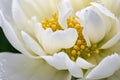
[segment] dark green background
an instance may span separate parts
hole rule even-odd
[[[14,48],[13,48],[6,38],[1,28],[0,29],[0,52],[19,52]],[[11,34],[11,36],[12,36],[12,35]]]

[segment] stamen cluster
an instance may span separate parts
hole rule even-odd
[[[67,20],[67,22],[68,28],[72,28],[76,29],[76,30],[78,34],[78,38],[75,44],[72,48],[64,49],[60,50],[66,53],[71,59],[71,60],[75,61],[78,57],[86,58],[90,57],[95,54],[99,54],[100,53],[100,49],[99,51],[97,44],[92,44],[91,47],[88,47],[86,42],[84,38],[82,33],[83,29],[83,28],[80,24],[76,19],[78,17],[69,17]],[[63,30],[59,23],[58,22],[58,17],[56,13],[54,14],[53,15],[51,19],[46,18],[43,22],[42,20],[42,25],[44,29],[50,28],[54,31],[61,30]]]

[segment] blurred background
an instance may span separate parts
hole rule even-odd
[[[19,52],[14,48],[13,48],[6,38],[1,28],[0,29],[0,52],[15,52],[13,53]],[[11,36],[12,36],[12,35],[11,34]]]

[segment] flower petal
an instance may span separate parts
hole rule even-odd
[[[89,4],[94,1],[97,1],[95,0],[70,0],[72,6],[74,11],[75,12],[84,8],[91,5]]]
[[[98,9],[104,14],[107,16],[112,17],[110,18],[116,19],[115,15],[112,13],[106,8],[100,4],[95,2],[92,2],[91,4]]]
[[[23,31],[21,33],[23,39],[25,43],[32,51],[38,55],[42,56],[46,54],[45,53],[41,46],[31,37],[26,33]]]
[[[86,28],[85,26],[82,32],[82,33],[87,44],[87,46],[89,46],[90,48],[91,44],[91,43],[87,34],[87,32],[85,28]]]
[[[36,23],[34,27],[35,29],[35,35],[37,38],[40,44],[43,44],[41,43],[42,37],[42,36],[45,30],[43,29],[41,23]]]
[[[102,15],[104,20],[105,26],[105,30],[106,34],[104,38],[104,40],[99,44],[102,45],[106,43],[106,42],[112,38],[114,37],[112,36],[114,36],[120,32],[120,22],[114,14],[107,9],[107,8],[100,4],[93,2],[95,3],[91,3],[93,7],[94,6]]]
[[[29,20],[27,16],[25,14],[20,6],[19,1],[17,0],[13,0],[12,5],[12,14],[14,22],[17,26],[16,26],[18,30],[21,30],[19,31],[23,30],[31,35],[33,35],[34,34],[32,30],[33,30],[33,26],[28,23],[28,19]]]
[[[105,22],[105,32],[108,33],[110,30],[112,26],[115,26],[115,25],[112,25],[113,21],[117,21],[117,19],[113,13],[108,10],[106,7],[103,6],[104,6],[98,3],[94,2],[91,3],[93,7],[94,6],[98,11],[100,11],[100,13],[102,13],[103,15],[102,15],[104,19],[104,22]],[[115,22],[115,24],[117,23]],[[110,18],[112,18],[110,19]],[[113,19],[111,20],[111,19]],[[112,21],[112,20],[114,20]]]
[[[94,65],[88,62],[82,58],[79,57],[76,61],[76,62],[80,68],[87,69],[94,67]]]
[[[71,80],[69,79],[70,77],[70,76],[68,72],[66,71],[59,71],[54,68],[50,66],[43,60],[42,59],[34,60],[25,56],[21,54],[17,54],[5,53],[0,53],[0,79],[5,80],[41,80],[39,79],[44,80]]]
[[[12,0],[0,0],[0,9],[3,13],[5,17],[6,19],[7,17],[7,21],[8,19],[11,23],[13,21],[12,18],[12,14],[11,10]]]
[[[82,70],[76,63],[69,59],[65,59],[67,60],[65,61],[68,68],[68,70],[72,76],[79,78],[83,78],[83,74]]]
[[[60,52],[60,53],[55,54],[52,56],[40,56],[47,61],[47,63],[59,70],[62,70],[67,69],[65,61],[68,57],[64,52]]]
[[[58,0],[53,0],[55,1],[51,0],[53,1],[47,0],[21,0],[23,1],[19,0],[18,1],[20,6],[27,17],[31,18],[33,16],[37,16],[37,17],[40,22],[42,20],[46,17],[52,17],[50,15],[54,13],[52,12],[57,12],[57,7],[60,1]]]
[[[69,0],[62,0],[61,5],[59,7],[59,14],[58,19],[59,23],[63,29],[66,29],[67,27],[67,19],[70,15],[72,12],[72,10]]]
[[[79,18],[81,20],[79,21],[83,23],[80,23],[84,26],[82,27],[86,27],[83,29],[86,29],[87,33],[87,34],[89,38],[92,43],[96,43],[103,39],[103,38],[105,35],[105,29],[104,31],[105,28],[104,21],[100,14],[95,10],[93,6],[89,6],[91,7],[88,7],[84,9],[82,9],[82,10],[77,12],[76,14]]]
[[[115,29],[117,28],[117,29],[120,29],[120,24],[119,21],[117,18],[112,12],[111,12],[105,7],[102,5],[95,2],[91,3],[97,9],[98,9],[100,12],[103,13],[105,16],[110,17],[114,21],[114,25],[111,26],[116,26]],[[107,27],[105,28],[106,29],[106,32],[108,32],[107,29],[109,30],[109,27],[110,25],[106,24]],[[117,31],[120,31],[120,30],[117,30]],[[109,18],[108,19],[109,19]],[[107,21],[107,20],[106,20]],[[109,21],[110,21],[110,20]]]
[[[111,47],[117,43],[120,39],[120,32],[118,33],[112,38],[101,47],[100,49],[106,49]]]
[[[112,74],[120,68],[120,56],[119,58],[118,54],[114,54],[112,55],[107,57],[100,62],[91,72],[89,72],[86,78],[89,79],[99,79],[111,76]]]
[[[58,51],[63,48],[71,48],[75,43],[77,39],[78,35],[76,30],[72,28],[67,29],[63,30],[65,31],[59,30],[55,32],[54,32],[49,28],[48,30],[47,28],[42,36],[42,41],[41,39],[42,45],[47,53],[52,54]]]
[[[119,12],[120,4],[120,0],[99,0],[103,3],[101,4],[105,4],[103,5],[108,8],[110,10],[118,17],[120,17],[120,10]],[[114,3],[114,4],[113,5],[113,3]]]
[[[5,18],[3,15],[3,14],[0,10],[0,25],[2,28],[5,35],[11,44],[18,50],[28,56],[34,58],[33,55],[30,54],[24,47],[16,34],[15,31]]]

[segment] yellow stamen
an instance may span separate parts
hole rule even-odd
[[[87,56],[90,57],[91,55],[92,54],[88,53]]]
[[[75,61],[75,57],[71,57],[72,60]]]
[[[96,54],[99,54],[99,50],[97,48],[95,51]]]
[[[71,52],[71,53],[73,56],[76,55],[76,50],[73,49]]]
[[[81,49],[85,49],[85,46],[83,45],[80,46]]]
[[[83,42],[81,40],[77,40],[77,45],[79,45]]]

